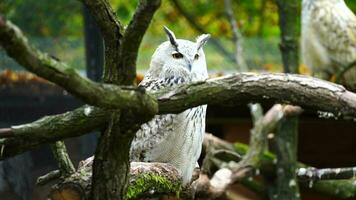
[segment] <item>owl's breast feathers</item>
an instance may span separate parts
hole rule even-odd
[[[304,61],[304,63],[313,69],[313,71],[323,71],[325,70],[334,73],[341,66],[345,66],[355,61],[356,61],[356,17],[343,1],[338,3],[327,1],[322,1],[320,2],[312,2],[307,6],[303,6],[303,16],[302,50]]]
[[[201,146],[205,129],[205,122],[206,106],[197,106],[199,107],[192,108],[178,114],[173,114],[157,115],[150,121],[142,125],[140,130],[136,134],[136,136],[131,146],[130,157],[132,161],[160,162],[169,163],[175,166],[180,173],[182,174],[184,183],[188,183],[190,180],[195,166],[201,152]],[[187,82],[191,81],[184,77],[174,77],[174,76],[158,79],[152,79],[148,74],[140,86],[144,87],[148,90],[158,90],[162,88],[171,87]]]

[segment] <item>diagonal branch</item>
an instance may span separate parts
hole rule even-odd
[[[89,104],[105,108],[126,109],[132,109],[139,112],[151,114],[157,112],[157,106],[155,100],[144,92],[144,91],[132,88],[123,89],[107,84],[99,84],[81,76],[72,68],[63,63],[52,58],[48,55],[31,46],[26,38],[18,28],[9,21],[2,17],[0,17],[0,43],[11,57],[15,59],[19,64],[35,74],[59,85],[78,98]]]
[[[132,83],[136,75],[136,61],[140,44],[145,33],[150,23],[155,12],[159,7],[161,3],[161,0],[140,0],[139,4],[133,17],[125,31],[124,36],[122,40],[120,51],[120,63],[121,67],[117,70],[121,75],[118,79],[123,79],[122,82],[128,83]]]
[[[81,1],[85,4],[90,11],[96,22],[99,27],[99,28],[104,39],[104,40],[109,41],[113,41],[117,39],[117,38],[121,38],[122,36],[123,27],[118,20],[117,21],[116,15],[112,8],[110,4],[107,0],[79,0]]]
[[[119,75],[118,71],[120,67],[119,66],[120,56],[121,40],[123,37],[123,27],[117,19],[115,14],[108,0],[81,0],[89,11],[95,20],[99,28],[104,40],[105,52],[105,63],[103,73],[103,78],[104,82],[109,83],[120,84],[119,80]]]

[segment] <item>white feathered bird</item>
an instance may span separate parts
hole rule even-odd
[[[136,134],[136,136],[132,144],[130,153],[131,161],[160,162],[169,163],[176,167],[181,174],[183,179],[183,184],[189,183],[201,152],[203,137],[205,130],[206,105],[189,109],[179,114],[156,115],[151,121],[142,125],[140,130]],[[144,87],[148,90],[156,90],[167,87],[173,87],[183,83],[188,83],[207,79],[208,75],[204,52],[202,48],[210,36],[207,33],[200,36],[193,42],[187,40],[177,39],[172,31],[165,27],[165,31],[169,40],[161,44],[156,50],[152,57],[149,69],[140,85]]]
[[[310,67],[313,73],[318,76],[325,79],[329,79],[343,68],[356,61],[356,19],[355,15],[347,6],[343,0],[303,0],[302,4],[302,31],[301,46],[303,63]],[[352,84],[356,84],[356,70],[351,70],[345,74],[344,80]]]

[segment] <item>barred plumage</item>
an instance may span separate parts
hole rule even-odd
[[[302,41],[301,45],[303,62],[312,69],[313,73],[321,78],[328,79],[333,75],[341,70],[340,68],[344,67],[356,61],[356,18],[354,14],[347,6],[343,0],[303,0],[302,19]],[[347,80],[356,83],[356,70],[345,75]]]
[[[189,183],[194,169],[201,152],[202,141],[205,130],[206,105],[189,109],[181,113],[177,114],[156,115],[151,121],[142,125],[140,130],[136,133],[136,137],[132,143],[130,155],[132,161],[159,162],[169,163],[175,166],[182,176],[184,184]],[[174,35],[170,30],[166,29],[169,41],[165,42],[159,46],[152,57],[150,67],[144,79],[140,85],[148,90],[158,90],[167,87],[174,87],[180,84],[187,83],[194,81],[204,80],[208,77],[204,53],[202,47],[210,35],[203,35],[197,38],[196,43],[185,40],[176,39]]]

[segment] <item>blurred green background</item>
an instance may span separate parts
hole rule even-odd
[[[71,0],[1,0],[0,5],[0,12],[20,27],[29,37],[31,42],[39,48],[79,69],[84,69],[85,65],[84,53],[83,18],[83,7],[79,1]],[[278,47],[279,35],[277,7],[273,0],[240,0],[232,1],[234,14],[244,39],[243,47],[245,59],[252,70],[260,70],[279,71],[281,67],[280,55]],[[175,32],[178,38],[194,39],[199,33],[195,31],[187,21],[169,0],[163,0],[161,7],[157,12],[141,45],[137,68],[140,72],[148,68],[151,55],[157,46],[166,39],[162,29],[165,24]],[[231,39],[231,30],[225,14],[224,1],[202,0],[180,0],[183,9],[193,17],[195,21],[209,33],[220,41],[226,49],[232,53],[234,48]],[[236,65],[217,51],[213,45],[208,44],[205,50],[207,57],[208,65],[210,72],[221,71],[231,71],[236,70]],[[137,0],[110,0],[122,24],[128,24],[137,4]],[[15,69],[22,69],[16,63],[6,56],[4,52],[0,50],[0,70],[8,68]],[[356,0],[345,0],[352,10],[356,12]],[[301,12],[299,8],[296,12]]]

